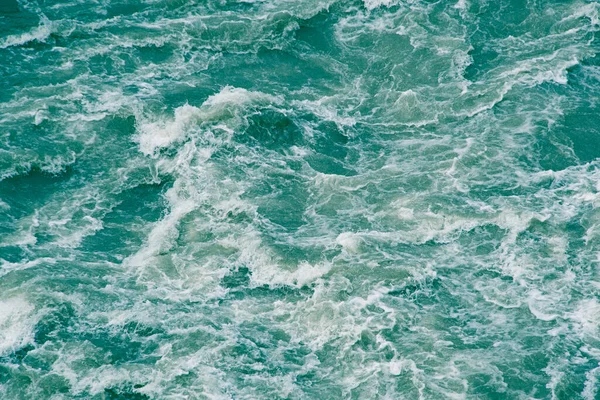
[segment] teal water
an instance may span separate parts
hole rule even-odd
[[[591,1],[503,0],[202,0],[118,0],[110,1],[2,0],[0,7],[0,399],[600,399],[600,4]]]

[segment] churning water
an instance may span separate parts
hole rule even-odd
[[[600,391],[600,4],[591,1],[505,0],[191,0],[3,0],[0,9],[0,399],[599,399]]]

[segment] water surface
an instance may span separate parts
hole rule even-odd
[[[600,74],[599,3],[590,1],[394,0],[205,0],[4,1],[0,7],[0,399],[599,399],[600,374]]]

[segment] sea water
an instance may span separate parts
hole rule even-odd
[[[0,399],[600,399],[600,5],[595,1],[522,0],[71,0],[3,0],[0,9]]]

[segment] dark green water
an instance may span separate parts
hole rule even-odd
[[[108,1],[0,0],[0,399],[600,399],[600,74],[599,3],[589,1],[395,0]]]

